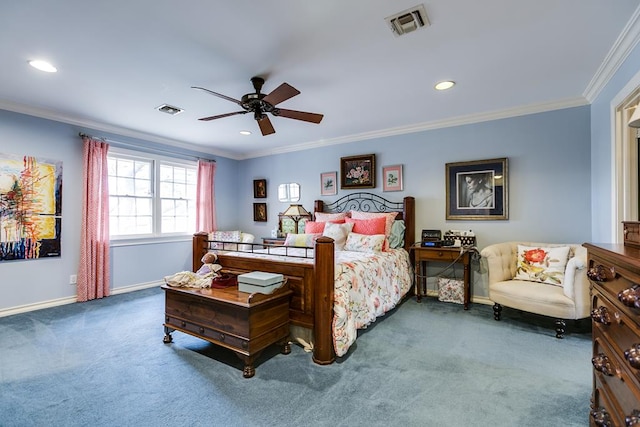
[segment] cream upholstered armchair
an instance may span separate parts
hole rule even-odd
[[[488,269],[489,297],[493,302],[494,320],[500,320],[503,306],[555,318],[556,338],[564,338],[567,319],[575,320],[590,317],[589,283],[586,275],[587,249],[577,244],[554,244],[523,242],[506,242],[488,246],[481,251],[481,255],[486,261]]]

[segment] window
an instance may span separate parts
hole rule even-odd
[[[113,149],[108,154],[110,209],[110,238],[152,237],[193,233],[195,229],[195,205],[197,177],[197,166],[195,162],[175,160],[149,154],[140,155]]]

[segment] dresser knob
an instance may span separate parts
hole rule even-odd
[[[186,326],[186,323],[183,321],[182,320],[181,325],[183,328]]]
[[[602,282],[613,279],[616,275],[614,267],[606,267],[602,265],[598,265],[591,268],[587,270],[587,277],[593,281]]]
[[[640,410],[636,409],[632,410],[632,414],[625,417],[625,426],[628,427],[636,426],[640,426]]]
[[[204,329],[205,328],[201,327],[199,329],[200,334],[204,334]]]
[[[591,415],[593,419],[596,426],[607,427],[612,426],[611,418],[607,412],[602,406],[591,411]]]
[[[633,344],[632,347],[624,351],[624,357],[628,362],[630,366],[636,369],[640,369],[640,344]]]
[[[224,334],[220,334],[220,341],[224,341],[226,337],[225,336]]]
[[[602,306],[595,308],[591,313],[591,317],[595,322],[600,323],[605,325],[609,325],[611,323],[611,319],[608,311],[606,307]]]
[[[605,375],[610,376],[614,376],[614,370],[612,366],[608,357],[602,353],[600,353],[592,358],[592,363],[595,369],[601,372]]]
[[[617,296],[618,300],[628,307],[640,308],[640,286],[635,285],[630,288],[625,289],[619,292]]]

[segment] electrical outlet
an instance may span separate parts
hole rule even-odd
[[[69,284],[73,285],[77,284],[77,275],[73,274],[74,275],[70,275],[69,282]]]

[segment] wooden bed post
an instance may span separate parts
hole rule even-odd
[[[316,241],[314,271],[315,278],[314,289],[314,338],[313,361],[318,364],[324,365],[333,363],[335,360],[335,352],[333,346],[333,333],[332,329],[333,317],[334,289],[335,276],[334,251],[334,243],[333,239],[326,237],[319,237]]]
[[[192,248],[192,271],[195,272],[202,266],[201,258],[207,252],[207,247],[208,233],[204,232],[198,232],[193,235]]]
[[[403,199],[403,217],[407,226],[405,230],[405,243],[404,248],[409,252],[411,247],[415,242],[415,198],[408,196]]]

